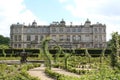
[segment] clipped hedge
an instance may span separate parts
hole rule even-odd
[[[46,68],[45,71],[46,74],[50,77],[55,79],[56,80],[80,80],[80,78],[72,76],[69,76],[55,72]]]
[[[5,49],[6,56],[9,57],[12,53],[13,51],[13,56],[16,57],[20,56],[20,53],[24,50],[22,49]],[[25,49],[25,52],[27,52],[28,56],[33,57],[37,57],[40,52],[39,51],[41,50],[37,49]],[[101,54],[102,50],[103,49],[96,48],[98,49],[93,48],[92,49],[88,49],[89,54],[92,56],[99,56]],[[75,49],[76,56],[77,55],[79,55],[84,56],[85,54],[85,49]],[[55,54],[57,53],[57,50],[55,49],[50,49],[49,52],[54,55]],[[105,51],[105,55],[107,55],[111,54],[111,50],[110,49],[106,49]],[[63,49],[63,51],[67,53],[71,53],[71,50],[69,49]],[[0,49],[0,56],[3,56],[2,51],[2,49]]]
[[[99,57],[102,52],[102,49],[96,48],[91,48],[93,49],[88,49],[88,53],[92,56],[98,57],[98,55]],[[76,48],[75,53],[82,56],[83,55],[84,57],[85,53],[85,49],[77,49]],[[111,50],[110,49],[106,49],[105,52],[105,54],[106,56],[111,54]]]

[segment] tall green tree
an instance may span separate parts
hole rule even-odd
[[[5,45],[9,45],[10,39],[9,37],[5,37],[2,35],[0,35],[0,45],[4,44]]]
[[[111,64],[114,69],[115,65],[116,67],[119,61],[119,57],[120,43],[120,34],[119,36],[118,32],[114,32],[113,34],[112,32],[112,37],[110,46],[112,51],[111,58]]]

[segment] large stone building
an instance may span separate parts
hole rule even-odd
[[[10,44],[12,48],[39,48],[41,47],[41,43],[44,38],[48,36],[53,40],[57,42],[52,42],[52,40],[49,44],[49,46],[55,45],[57,43],[57,44],[65,48],[102,48],[106,47],[106,25],[100,24],[102,23],[91,24],[91,22],[87,19],[84,24],[85,25],[72,25],[72,22],[71,25],[66,25],[66,22],[63,20],[59,22],[54,22],[49,25],[36,25],[38,24],[34,21],[31,25],[25,26],[27,25],[16,23],[18,24],[12,24],[10,28],[10,34],[11,42]]]

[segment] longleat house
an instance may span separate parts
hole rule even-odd
[[[10,44],[12,48],[40,48],[41,46],[42,41],[45,37],[49,36],[52,40],[49,42],[49,46],[53,46],[53,45],[57,44],[63,47],[64,48],[102,48],[106,47],[106,25],[97,22],[96,24],[92,24],[90,23],[92,22],[87,19],[83,25],[74,25],[71,23],[70,25],[66,25],[66,23],[63,19],[59,22],[53,22],[49,25],[37,25],[37,22],[35,21],[30,25],[21,24],[17,23],[18,24],[12,24],[10,27],[10,37],[11,41]]]

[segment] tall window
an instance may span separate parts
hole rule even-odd
[[[42,32],[44,32],[44,28],[42,28]]]
[[[73,42],[74,41],[76,41],[76,36],[74,34],[72,37]]]
[[[102,48],[102,44],[99,44],[99,48]]]
[[[90,46],[89,42],[88,44],[87,42],[86,47],[89,48]]]
[[[97,28],[94,28],[94,32],[97,32]]]
[[[77,40],[80,41],[81,41],[81,35],[78,35],[78,36]]]
[[[17,35],[15,35],[14,38],[15,41],[17,41]]]
[[[102,35],[99,35],[99,40],[102,41]]]
[[[18,44],[18,48],[21,48],[21,44]]]
[[[43,33],[42,32],[41,28],[39,28],[37,29],[39,33]]]
[[[99,28],[99,32],[101,33],[102,32],[102,28]]]
[[[70,41],[70,35],[67,35],[67,41]]]
[[[43,35],[40,35],[40,41],[42,41],[44,37]]]
[[[59,32],[63,32],[63,28],[59,28]]]
[[[13,36],[11,34],[11,40],[13,40]]]
[[[66,28],[67,30],[65,31],[70,32],[70,28]]]
[[[19,35],[18,38],[19,41],[21,41],[21,35]]]
[[[89,37],[89,34],[84,35],[87,37]]]
[[[52,35],[52,39],[56,41],[56,35]]]
[[[64,36],[62,35],[60,35],[59,38],[60,41],[63,41],[64,40]]]
[[[52,29],[52,32],[56,32],[56,28],[54,26]]]
[[[89,28],[84,28],[85,33],[86,32],[89,32]]]
[[[76,28],[72,28],[72,32],[76,32]]]
[[[27,41],[31,41],[31,36],[29,35],[27,35]]]
[[[81,28],[78,28],[77,31],[80,32],[81,32]]]
[[[88,41],[89,41],[89,34],[86,34],[85,36],[85,40]]]
[[[36,34],[35,39],[35,41],[38,41],[38,36]]]
[[[32,46],[29,44],[27,44],[27,48],[30,48]]]
[[[17,48],[17,44],[14,44],[14,47]]]
[[[105,28],[104,27],[104,32],[106,32]]]
[[[96,45],[93,47],[98,48],[98,44],[94,44]]]
[[[49,28],[46,28],[46,32],[49,32]]]
[[[96,34],[95,37],[95,41],[99,40],[96,38],[98,38]]]

